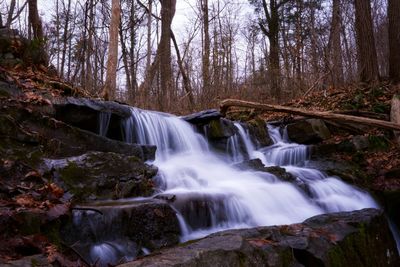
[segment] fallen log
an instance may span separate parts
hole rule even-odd
[[[296,108],[277,105],[257,103],[258,102],[252,102],[233,99],[226,99],[221,102],[220,106],[220,110],[221,114],[225,115],[229,107],[235,106],[239,107],[243,107],[252,108],[270,111],[279,112],[310,117],[333,121],[340,123],[356,123],[373,127],[381,128],[391,130],[395,130],[400,131],[400,124],[393,122],[368,118],[349,115],[337,114],[332,112],[324,111],[312,111]]]

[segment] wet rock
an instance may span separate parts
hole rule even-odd
[[[103,116],[107,120],[108,128],[103,134],[112,139],[122,141],[123,137],[121,133],[121,125],[124,119],[131,117],[130,107],[111,101],[104,101],[92,99],[68,97],[66,98],[58,98],[53,101],[53,105],[55,109],[55,118],[66,123],[82,129],[90,131],[99,135],[102,129],[98,129]]]
[[[228,138],[234,135],[237,131],[232,121],[222,118],[221,118],[217,120],[212,120],[207,124],[204,127],[205,134],[208,138],[213,140],[217,139],[221,139]]]
[[[281,180],[289,182],[296,182],[296,177],[289,173],[283,168],[276,166],[265,167],[265,166],[260,159],[252,159],[250,160],[244,161],[240,163],[234,164],[233,166],[243,170],[249,169],[252,170],[266,172],[274,175],[280,179]]]
[[[206,124],[212,120],[216,120],[218,119],[222,116],[218,110],[214,109],[211,109],[207,110],[188,115],[180,117],[184,120],[190,123],[198,125],[199,124]]]
[[[258,148],[261,147],[269,146],[273,144],[273,142],[269,135],[265,121],[261,119],[255,119],[248,122],[247,125],[249,133],[250,136],[253,142]]]
[[[301,121],[287,125],[287,131],[289,139],[294,142],[302,144],[311,144],[320,142],[330,137],[330,133],[329,130],[323,121],[318,119],[306,119],[308,120]]]
[[[362,168],[356,163],[352,161],[338,161],[334,159],[325,159],[321,158],[316,160],[310,160],[306,162],[306,167],[311,168],[317,169],[324,172],[330,176],[337,176],[347,182],[363,186],[367,186],[369,184],[371,177],[368,177],[363,168]]]
[[[134,201],[110,201],[98,203],[94,203],[82,206],[76,206],[73,213],[73,220],[61,230],[62,234],[65,243],[73,247],[84,258],[92,264],[99,260],[102,265],[107,266],[107,263],[115,264],[128,260],[130,256],[134,258],[138,255],[143,255],[142,251],[147,249],[152,250],[177,244],[179,241],[180,230],[178,221],[174,210],[162,200],[150,199],[152,200]]]
[[[196,241],[187,242],[179,247],[163,250],[152,256],[142,258],[119,266],[126,267],[145,266],[276,266],[399,266],[400,260],[396,246],[384,215],[381,211],[370,209],[365,209],[359,211],[328,214],[313,217],[300,224],[281,226],[262,227],[250,229],[232,230],[217,233]]]
[[[74,196],[75,200],[111,199],[144,196],[150,196],[154,191],[152,177],[157,173],[157,169],[144,163],[141,159],[133,156],[127,156],[110,152],[106,153],[102,152],[90,152],[80,156],[55,160],[46,159],[44,165],[41,169],[46,175],[48,174],[55,178],[56,182],[63,186],[64,190],[71,192]]]
[[[74,127],[32,110],[9,106],[9,107],[0,108],[3,120],[7,122],[10,127],[2,127],[0,123],[0,135],[4,135],[8,138],[15,139],[14,133],[19,134],[16,136],[22,136],[17,141],[38,143],[46,152],[46,156],[55,158],[81,155],[89,151],[112,152],[118,153],[130,156],[135,156],[144,160],[149,160],[154,159],[156,146],[146,146],[126,143],[109,139],[87,131]]]

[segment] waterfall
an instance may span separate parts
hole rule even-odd
[[[109,126],[111,117],[111,113],[109,112],[100,112],[99,115],[98,119],[99,123],[98,122],[99,127],[97,128],[99,128],[98,132],[100,136],[106,136]]]
[[[172,206],[177,210],[182,229],[182,241],[198,238],[214,232],[226,229],[296,223],[315,215],[328,212],[352,210],[378,206],[366,192],[349,185],[334,177],[329,177],[316,170],[302,167],[309,156],[307,146],[290,143],[285,135],[280,133],[279,128],[268,126],[269,133],[274,141],[273,146],[256,149],[248,134],[241,124],[235,123],[238,132],[228,143],[228,150],[233,153],[224,160],[209,150],[206,139],[194,130],[190,124],[172,115],[131,108],[132,116],[123,123],[125,141],[157,146],[156,160],[152,163],[158,167],[163,193],[177,196]],[[246,152],[250,158],[260,158],[265,165],[270,166],[276,165],[281,166],[294,175],[298,182],[293,184],[279,179],[271,174],[253,171],[242,171],[231,166],[229,162],[237,162],[244,158],[240,149],[240,141],[244,144]]]

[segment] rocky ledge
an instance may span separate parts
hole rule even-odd
[[[365,209],[360,211],[326,214],[313,217],[299,224],[264,227],[250,229],[230,230],[214,234],[199,240],[187,242],[178,247],[162,250],[156,254],[141,258],[135,261],[120,265],[120,267],[155,266],[287,266],[400,266],[400,260],[395,243],[385,217],[381,211],[374,209]]]

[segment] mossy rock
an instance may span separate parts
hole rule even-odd
[[[129,197],[148,196],[154,192],[152,177],[157,173],[157,169],[144,163],[141,159],[133,156],[128,157],[117,153],[90,152],[81,156],[58,160],[46,160],[46,165],[51,166],[47,167],[49,172],[55,172],[51,175],[57,178],[57,182],[63,185],[64,189],[71,192],[76,200],[112,199]]]
[[[253,141],[258,147],[262,147],[271,145],[274,143],[273,142],[269,135],[267,127],[266,122],[260,118],[256,118],[247,122],[250,136],[253,140]]]

